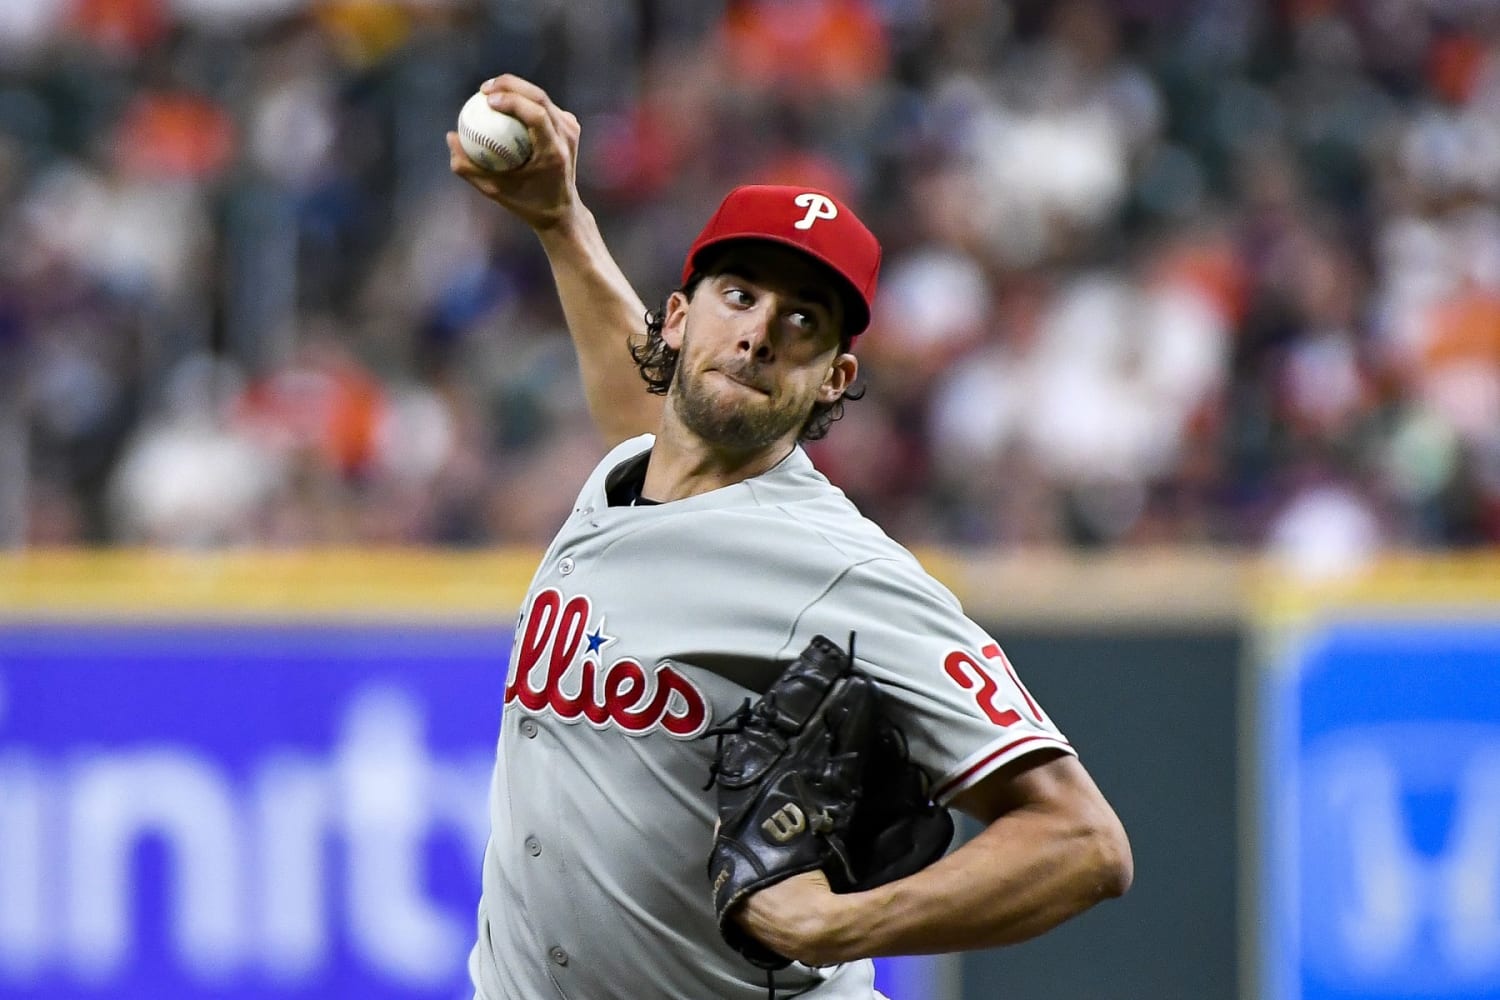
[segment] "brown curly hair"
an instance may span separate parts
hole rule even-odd
[[[661,308],[645,314],[645,333],[633,335],[629,344],[629,351],[651,393],[666,396],[674,377],[680,352],[670,347],[661,336],[668,308],[664,300]],[[824,437],[834,422],[843,418],[845,400],[858,400],[864,396],[864,386],[852,386],[838,399],[831,403],[816,403],[799,433],[799,441],[814,441]],[[679,291],[690,299],[704,275],[695,272]],[[846,353],[850,348],[853,339],[846,331],[840,334],[839,353]]]

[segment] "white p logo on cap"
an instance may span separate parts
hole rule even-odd
[[[830,198],[816,193],[808,192],[796,195],[794,202],[797,206],[806,208],[807,212],[802,219],[793,224],[795,229],[802,230],[809,230],[818,219],[832,220],[837,217],[838,211],[836,206]]]

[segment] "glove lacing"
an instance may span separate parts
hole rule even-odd
[[[715,755],[710,764],[708,781],[701,790],[708,791],[716,784],[721,768],[723,737],[742,732],[752,719],[752,700],[747,696],[740,707],[724,724],[707,730],[698,738],[703,739],[716,737]]]

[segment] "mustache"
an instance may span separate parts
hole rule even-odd
[[[755,361],[747,362],[726,362],[715,365],[718,370],[735,380],[763,392],[769,394],[772,387],[769,381],[763,377],[763,366]]]

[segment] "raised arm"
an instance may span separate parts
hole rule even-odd
[[[532,138],[533,154],[523,166],[505,173],[488,173],[467,158],[454,131],[447,134],[451,170],[486,197],[514,213],[535,231],[546,253],[575,348],[591,418],[609,445],[657,428],[663,399],[649,393],[627,348],[630,336],[644,331],[646,308],[607,249],[594,217],[581,200],[576,187],[576,167],[581,125],[573,114],[557,107],[540,87],[513,75],[503,75],[483,84],[492,106],[524,122]]]
[[[1036,753],[999,770],[958,798],[954,805],[988,824],[979,835],[921,872],[866,892],[835,896],[821,872],[794,877],[749,897],[740,921],[752,934],[779,953],[815,965],[886,955],[952,952],[1012,944],[1035,937],[1105,899],[1124,894],[1132,879],[1133,866],[1128,840],[1114,812],[1076,757]]]

